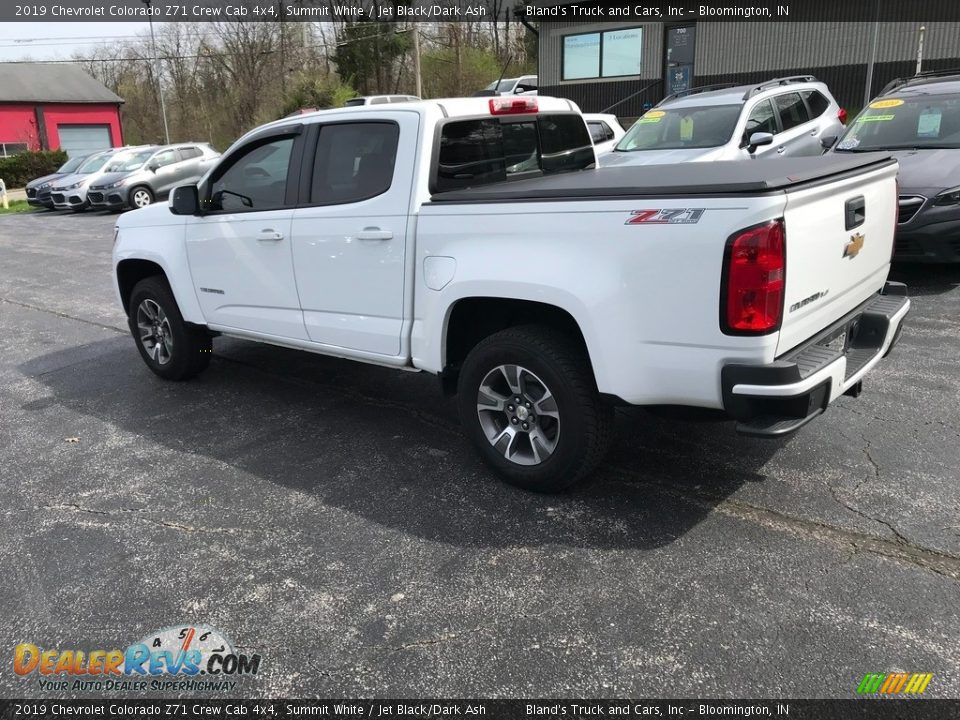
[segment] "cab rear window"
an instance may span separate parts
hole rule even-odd
[[[446,121],[441,130],[436,172],[432,192],[440,192],[547,174],[584,169],[595,162],[592,142],[582,117],[572,112],[531,116]]]

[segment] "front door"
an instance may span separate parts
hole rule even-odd
[[[666,29],[665,56],[665,96],[691,89],[694,77],[695,38],[696,28],[693,24],[685,26],[671,26]]]
[[[293,215],[293,261],[306,330],[310,340],[327,345],[388,356],[399,355],[404,311],[405,264],[407,252],[407,226],[411,197],[411,184],[416,159],[419,118],[415,112],[385,111],[375,120],[347,119],[320,124],[307,207],[298,208]]]
[[[220,329],[245,331],[283,339],[307,340],[292,266],[291,235],[293,207],[298,189],[296,179],[288,182],[289,176],[299,174],[298,163],[290,161],[302,154],[302,135],[282,135],[257,139],[231,155],[210,179],[209,186],[201,189],[205,215],[187,218],[186,244],[192,278],[207,323]]]

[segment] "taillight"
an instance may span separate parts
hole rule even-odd
[[[848,115],[846,110],[844,108],[840,108],[837,115],[840,122],[845,125],[846,124]]]
[[[496,97],[489,100],[489,110],[492,115],[500,115],[517,114],[536,113],[538,110],[538,105],[536,97]]]
[[[739,231],[729,239],[727,244],[722,282],[721,328],[727,334],[755,335],[768,333],[778,329],[782,319],[785,278],[785,236],[783,220],[779,219]]]

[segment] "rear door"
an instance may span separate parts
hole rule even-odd
[[[789,92],[776,95],[772,100],[777,111],[780,123],[780,133],[774,140],[778,155],[785,156],[821,155],[822,151],[817,134],[816,124],[812,122],[805,103],[799,92]]]
[[[881,288],[889,270],[897,210],[896,182],[897,164],[893,163],[877,169],[868,169],[844,179],[830,180],[808,187],[788,190],[785,218],[787,264],[783,318],[777,352],[783,353],[809,338],[858,306]]]
[[[321,123],[312,131],[307,163],[309,175],[304,178],[300,207],[294,212],[292,226],[293,266],[307,333],[311,341],[346,349],[388,356],[399,355],[403,322],[405,265],[408,249],[407,224],[419,132],[418,113],[384,110],[375,120],[351,119]]]

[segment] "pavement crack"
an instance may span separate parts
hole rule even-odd
[[[126,335],[128,331],[124,329],[82,318],[59,311],[13,300],[8,298],[0,297],[0,303],[5,303],[32,310],[53,315],[65,319],[71,320],[114,332],[120,334]]]
[[[434,646],[461,639],[465,636],[475,634],[484,630],[484,627],[477,627],[472,629],[456,632],[443,633],[437,637],[414,641],[400,645],[382,645],[362,646],[362,649],[369,650],[385,650],[391,652],[398,652],[418,648]]]

